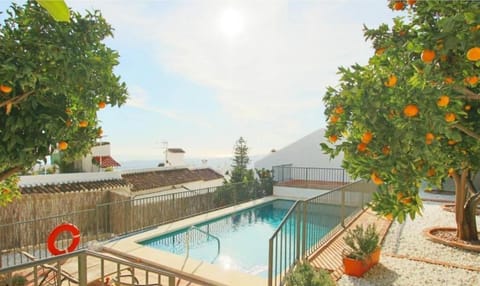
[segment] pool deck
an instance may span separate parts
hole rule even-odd
[[[379,234],[381,243],[385,237],[392,222],[392,221],[382,217],[377,216],[372,210],[368,209],[363,211],[343,230],[338,233],[329,241],[312,255],[309,258],[310,263],[315,267],[319,269],[324,269],[329,271],[333,279],[337,280],[342,276],[344,272],[342,258],[342,253],[347,247],[343,239],[346,234],[346,230],[353,229],[358,225],[363,225],[365,226],[374,223]]]

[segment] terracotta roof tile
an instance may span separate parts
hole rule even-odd
[[[93,159],[99,164],[101,168],[113,167],[117,167],[122,166],[110,156],[94,156]]]
[[[138,173],[123,174],[122,176],[126,181],[132,185],[131,190],[132,192],[168,186],[179,185],[185,183],[197,181],[205,181],[219,179],[223,178],[223,176],[208,168],[204,169],[194,169],[192,170],[185,168],[180,169],[164,170],[150,171]]]
[[[107,190],[115,188],[124,187],[129,187],[128,182],[122,179],[113,179],[109,180],[86,182],[69,182],[57,184],[31,185],[33,186],[21,186],[19,191],[23,194],[50,193],[60,193],[82,191]]]

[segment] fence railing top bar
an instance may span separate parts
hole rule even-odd
[[[359,181],[352,182],[342,186],[340,186],[334,189],[322,194],[316,196],[308,199],[304,201],[306,201],[309,202],[319,198],[340,190],[361,182],[363,182],[363,180],[357,180]]]
[[[274,168],[294,169],[313,169],[326,170],[330,170],[343,171],[346,169],[340,168],[335,168],[317,167],[302,167],[298,166],[284,165],[279,165],[275,166],[272,166],[272,170]]]

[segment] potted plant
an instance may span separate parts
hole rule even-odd
[[[372,267],[379,262],[380,256],[379,235],[374,224],[370,224],[365,229],[362,225],[358,225],[352,230],[348,230],[344,240],[349,249],[344,250],[345,254],[343,258],[344,270],[345,274],[353,276],[360,277]]]

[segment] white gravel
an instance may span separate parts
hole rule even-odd
[[[388,254],[406,255],[413,257],[429,259],[442,262],[451,263],[467,266],[480,267],[480,254],[475,252],[463,250],[428,241],[422,233],[424,229],[434,226],[455,226],[454,214],[443,210],[440,203],[436,203],[425,201],[424,205],[423,216],[417,217],[414,221],[408,220],[402,224],[394,222],[389,230],[382,246],[382,254],[380,263],[361,278],[350,277],[344,274],[337,284],[342,286],[353,285],[460,285],[480,285],[480,271],[471,271],[460,268],[449,267],[388,256]],[[423,197],[453,201],[453,197],[443,195],[439,197],[438,195],[422,194]],[[480,217],[477,215],[477,222],[480,230]]]

